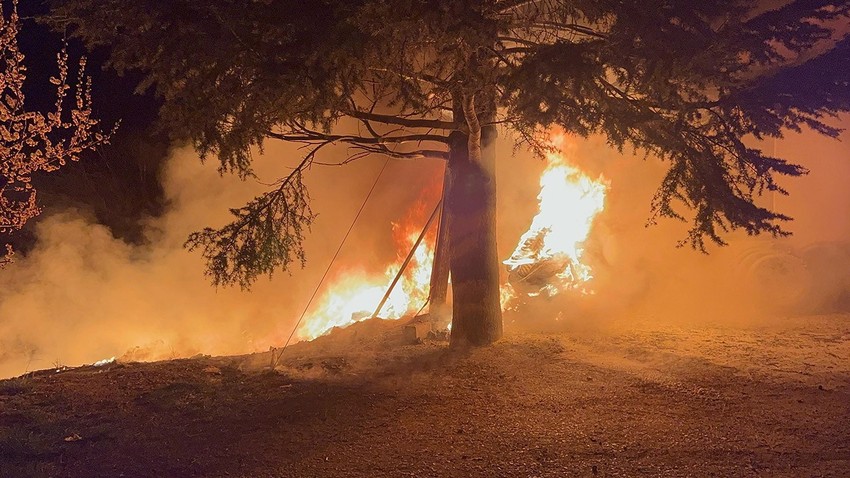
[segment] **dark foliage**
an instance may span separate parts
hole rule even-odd
[[[297,0],[219,0],[204,2],[185,0],[54,0],[51,21],[93,45],[110,45],[112,65],[120,71],[138,70],[146,75],[141,90],[153,85],[165,102],[161,117],[179,139],[191,140],[202,154],[218,154],[223,170],[250,176],[250,149],[270,137],[306,144],[308,164],[324,145],[347,144],[353,160],[371,152],[398,157],[445,156],[446,138],[453,130],[478,135],[478,118],[493,117],[493,105],[499,107],[494,121],[516,130],[532,149],[540,149],[539,131],[554,124],[579,135],[604,134],[615,148],[632,147],[668,161],[670,167],[652,203],[653,216],[690,220],[693,225],[685,242],[703,249],[707,240],[722,244],[724,231],[742,229],[750,233],[786,234],[780,224],[789,217],[756,205],[753,198],[765,191],[783,192],[775,178],[805,174],[805,169],[746,145],[746,138],[780,137],[784,129],[809,128],[834,138],[839,132],[824,120],[850,109],[850,40],[840,38],[830,25],[847,21],[850,5],[846,1],[796,0],[767,11],[758,1],[528,0]],[[271,192],[235,212],[235,223],[220,230],[206,230],[190,239],[190,245],[204,248],[215,282],[249,284],[260,273],[303,260],[302,233],[312,219],[299,168],[284,190]],[[461,106],[471,108],[463,118],[454,116]],[[344,128],[349,117],[358,127]]]
[[[300,245],[304,238],[304,234],[315,217],[309,206],[309,197],[301,181],[306,160],[291,174],[281,181],[276,189],[257,197],[241,208],[230,210],[236,220],[221,229],[206,228],[199,232],[192,233],[186,243],[190,250],[201,248],[208,265],[208,273],[215,285],[227,284],[237,281],[246,289],[261,273],[270,275],[279,267],[284,267],[296,260],[303,266],[306,258]]]

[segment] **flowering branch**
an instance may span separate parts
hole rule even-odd
[[[10,234],[20,229],[41,211],[37,203],[37,192],[32,183],[32,176],[39,172],[53,172],[70,161],[77,161],[83,152],[108,143],[110,135],[101,133],[97,128],[99,121],[91,116],[91,80],[85,73],[85,57],[80,60],[72,107],[66,110],[71,88],[69,84],[68,52],[64,48],[57,54],[58,76],[49,79],[56,88],[55,109],[47,114],[26,110],[23,86],[26,79],[26,69],[17,38],[20,27],[20,21],[17,11],[18,0],[13,0],[11,15],[7,18],[0,2],[0,234]],[[4,250],[0,251],[0,267],[10,262],[13,251],[9,244],[5,244]]]

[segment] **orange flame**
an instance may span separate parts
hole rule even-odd
[[[547,166],[540,179],[540,192],[538,196],[538,213],[533,219],[528,231],[524,233],[510,258],[504,261],[512,273],[511,283],[505,284],[502,289],[502,309],[509,309],[513,307],[512,301],[517,297],[517,284],[525,282],[524,289],[530,289],[526,294],[532,296],[543,294],[553,296],[564,290],[580,288],[592,278],[591,268],[582,261],[585,242],[590,232],[594,219],[604,208],[607,183],[602,177],[594,180],[574,166],[570,165],[561,148],[564,136],[556,136],[551,143],[560,151],[547,154]],[[547,279],[539,284],[528,284],[535,275]]]
[[[591,268],[583,262],[583,246],[590,232],[594,218],[603,210],[607,185],[605,178],[592,179],[574,166],[570,165],[562,151],[547,154],[547,166],[540,179],[539,209],[528,230],[521,238],[511,257],[504,261],[511,271],[531,270],[532,274],[544,269],[546,281],[529,292],[525,277],[502,285],[501,298],[503,310],[513,308],[522,288],[526,296],[555,295],[564,290],[577,289],[588,292],[584,285],[592,278]],[[397,258],[383,273],[370,275],[363,272],[349,271],[325,287],[325,292],[297,332],[300,340],[311,340],[326,333],[335,327],[344,327],[370,317],[397,273],[405,257],[415,243],[428,215],[426,204],[435,204],[438,192],[436,186],[427,191],[403,221],[393,224],[393,235],[397,248]],[[382,318],[397,319],[415,312],[427,302],[437,228],[432,227],[417,249],[400,282],[393,290],[380,314]],[[565,138],[559,134],[551,140],[553,146],[560,149]]]
[[[335,327],[344,327],[371,317],[399,270],[405,258],[415,243],[430,213],[429,206],[435,203],[438,190],[434,187],[427,190],[402,221],[392,224],[393,237],[397,252],[396,260],[387,266],[383,274],[370,275],[363,272],[347,271],[335,281],[324,287],[326,291],[303,322],[297,333],[298,339],[311,340],[325,334]],[[436,228],[433,224],[417,248],[400,281],[395,287],[379,313],[383,319],[396,319],[417,312],[427,301],[433,262]]]

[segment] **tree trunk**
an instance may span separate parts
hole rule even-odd
[[[460,132],[454,132],[450,137],[449,167],[451,179],[444,206],[450,226],[449,242],[453,305],[453,314],[450,346],[455,347],[490,344],[502,337],[502,320],[500,304],[499,265],[496,242],[495,127],[491,125],[481,127],[481,161],[470,161],[468,135]],[[463,114],[455,108],[455,118]]]

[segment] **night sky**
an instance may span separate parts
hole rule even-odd
[[[54,208],[75,206],[92,211],[98,221],[110,227],[115,235],[131,241],[142,240],[138,220],[143,217],[160,214],[164,205],[159,175],[168,151],[168,134],[156,125],[159,102],[152,92],[136,93],[135,88],[138,78],[134,75],[120,76],[103,64],[108,53],[103,49],[87,53],[78,41],[69,40],[69,65],[75,69],[82,54],[88,58],[87,72],[93,81],[93,115],[102,120],[103,131],[119,122],[119,127],[109,145],[85,153],[81,162],[69,165],[49,175],[40,175],[35,178],[41,204],[48,211]],[[63,36],[33,19],[46,13],[46,7],[40,2],[25,1],[18,5],[22,23],[18,44],[26,57],[27,79],[25,90],[28,108],[49,111],[53,105],[55,91],[47,80],[56,73],[56,54],[63,47]],[[35,220],[12,237],[12,243],[24,252],[32,246]]]

